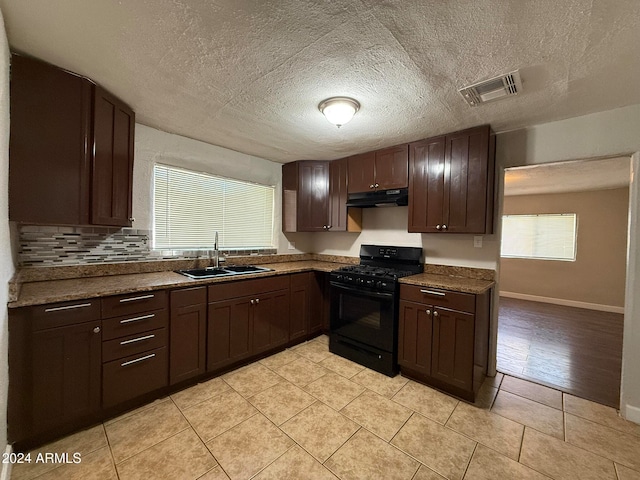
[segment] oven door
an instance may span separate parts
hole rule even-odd
[[[373,292],[337,283],[331,282],[331,333],[335,334],[390,352],[394,351],[394,344],[396,333],[396,295],[391,292]]]

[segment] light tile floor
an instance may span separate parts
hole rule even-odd
[[[230,480],[249,479],[402,479],[413,480],[462,479],[555,479],[640,480],[640,426],[621,419],[614,409],[502,374],[485,382],[474,406],[400,376],[391,379],[330,353],[324,336],[159,400],[121,416],[38,449],[39,452],[81,453],[80,464],[24,464],[14,466],[12,479],[175,479]]]

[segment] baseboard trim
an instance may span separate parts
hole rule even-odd
[[[560,305],[599,311],[624,314],[624,307],[591,303],[548,297],[520,293],[514,292],[500,291],[499,295],[503,297],[510,298]]]
[[[0,472],[0,480],[8,480],[11,478],[12,468],[12,462],[7,462],[2,464],[2,469]],[[13,452],[12,445],[8,444],[6,447],[5,454],[6,457],[10,457],[11,453]]]
[[[640,408],[626,404],[624,406],[623,417],[627,420],[635,423],[640,425]]]

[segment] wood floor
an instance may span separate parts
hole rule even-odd
[[[546,385],[615,408],[619,407],[623,328],[623,315],[501,297],[500,302],[498,327],[497,366],[498,371]]]

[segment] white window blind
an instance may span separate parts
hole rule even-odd
[[[218,231],[220,248],[229,249],[242,249],[273,248],[273,219],[274,187],[254,184],[157,164],[154,169],[154,249],[213,249],[215,232]]]
[[[568,214],[509,215],[503,215],[501,256],[504,257],[574,261],[576,260],[577,215],[572,213]]]

